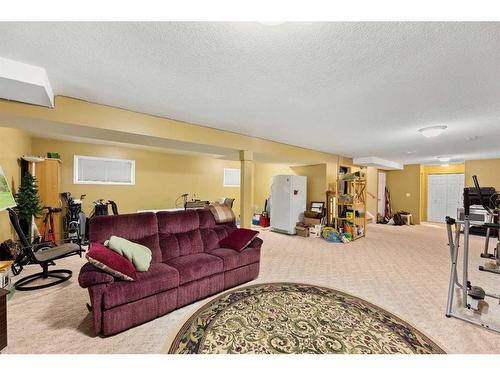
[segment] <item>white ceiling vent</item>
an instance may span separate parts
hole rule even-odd
[[[353,164],[358,165],[375,167],[380,169],[387,170],[403,170],[403,165],[399,163],[388,160],[383,159],[376,157],[361,157],[353,159]]]
[[[22,63],[4,58],[0,58],[0,98],[21,102],[49,107],[54,107],[54,97],[50,83],[46,72],[44,68]]]

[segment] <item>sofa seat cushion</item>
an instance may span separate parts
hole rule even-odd
[[[223,262],[221,258],[207,253],[198,253],[196,254],[186,255],[171,259],[166,263],[169,265],[177,269],[179,273],[179,280],[181,285],[196,280],[219,273],[223,272]]]
[[[135,282],[117,281],[108,285],[103,296],[103,307],[107,309],[144,298],[179,286],[179,274],[176,269],[166,264],[160,263],[152,263],[147,272],[137,272],[137,278]]]
[[[255,263],[260,261],[260,248],[253,248],[249,247],[240,252],[232,249],[225,248],[221,248],[210,251],[210,254],[217,256],[223,260],[224,267],[224,271],[232,270],[249,264]]]

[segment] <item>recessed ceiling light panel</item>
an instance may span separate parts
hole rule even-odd
[[[443,131],[447,129],[447,126],[442,125],[440,126],[432,126],[423,128],[418,130],[423,136],[428,138],[435,137],[439,136]]]
[[[258,23],[259,23],[266,26],[277,26],[282,24],[286,22],[282,21],[276,21],[272,22],[258,21]]]

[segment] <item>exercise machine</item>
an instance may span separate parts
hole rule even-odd
[[[113,215],[118,215],[118,208],[116,202],[110,200],[99,199],[93,202],[94,208],[92,213],[90,217],[90,219],[96,216],[105,216],[109,215],[109,211],[108,206],[111,206],[112,211]]]
[[[451,317],[498,332],[500,329],[471,316],[471,317],[455,312],[453,306],[456,286],[460,290],[462,299],[461,303],[464,308],[481,314],[484,303],[486,297],[493,299],[500,303],[500,295],[485,291],[482,287],[472,284],[469,278],[469,262],[470,228],[474,226],[479,226],[487,229],[485,248],[481,256],[493,259],[498,256],[498,243],[493,254],[489,252],[488,246],[489,242],[489,229],[500,229],[498,222],[499,210],[498,194],[491,188],[480,188],[476,175],[473,177],[475,188],[464,188],[464,203],[463,214],[458,214],[456,220],[447,216],[446,220],[448,240],[451,260],[451,268],[446,313],[446,317]],[[463,230],[462,281],[459,280],[457,266],[459,254],[461,231]],[[480,266],[478,270],[498,273],[491,270],[498,269],[498,263],[495,262],[496,266]],[[482,207],[487,214],[486,216],[474,216],[474,211],[478,206]]]
[[[118,207],[115,201],[109,200],[99,199],[93,202],[94,207],[90,217],[86,221],[86,228],[85,232],[88,240],[90,237],[90,222],[94,217],[101,216],[109,216],[109,211],[108,206],[111,206],[112,211],[113,215],[119,215]]]
[[[493,273],[500,274],[500,227],[499,222],[500,210],[498,209],[500,206],[500,194],[494,190],[486,201],[482,195],[479,196],[481,205],[488,214],[488,221],[483,225],[486,229],[486,234],[484,250],[480,257],[491,260],[490,261],[487,266],[480,266],[479,270]],[[489,245],[491,234],[495,229],[496,233],[497,243],[491,254],[489,250]],[[473,178],[476,189],[481,189],[476,176],[473,176]]]

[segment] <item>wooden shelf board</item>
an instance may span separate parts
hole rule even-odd
[[[366,218],[362,217],[357,217],[350,219],[352,218],[340,217],[334,217],[335,219],[344,220],[352,221],[357,220],[363,220]]]

